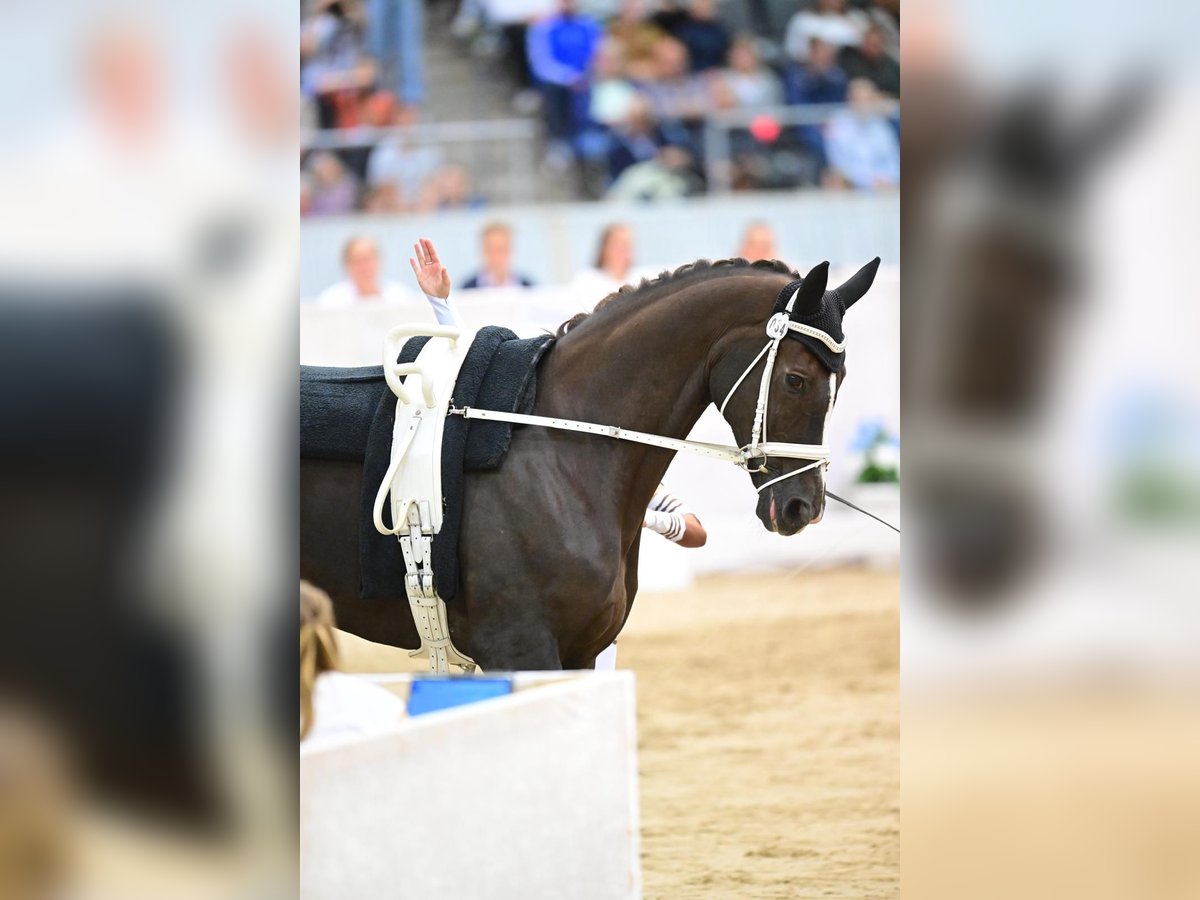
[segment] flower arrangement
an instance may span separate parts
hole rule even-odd
[[[861,420],[850,448],[859,456],[859,470],[855,480],[858,484],[899,484],[899,471],[900,461],[899,438],[888,431],[881,419]]]

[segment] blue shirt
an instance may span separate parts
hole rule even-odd
[[[899,144],[891,124],[881,116],[858,117],[851,111],[837,114],[829,123],[826,133],[826,148],[829,162],[856,188],[872,189],[878,179],[893,185],[899,183],[900,163],[900,151]]]
[[[556,15],[537,22],[527,31],[527,50],[532,74],[540,82],[565,86],[573,83],[586,75],[596,48],[603,35],[600,25],[593,20],[582,16],[569,16]]]
[[[842,69],[835,67],[822,72],[816,72],[802,67],[790,67],[785,74],[788,104],[844,103],[846,99],[848,82],[846,74]]]

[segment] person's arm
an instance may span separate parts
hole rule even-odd
[[[536,79],[542,82],[568,87],[579,81],[580,73],[555,59],[551,44],[550,33],[559,20],[555,19],[538,21],[530,26],[526,34],[526,46],[530,69]]]
[[[686,548],[696,548],[705,545],[707,538],[706,530],[698,518],[681,500],[669,493],[663,492],[655,496],[647,509],[643,525]]]
[[[461,323],[455,311],[449,302],[451,283],[448,271],[441,263],[435,247],[430,240],[423,238],[414,244],[415,258],[410,256],[410,262],[417,280],[439,323],[443,325],[461,327]]]

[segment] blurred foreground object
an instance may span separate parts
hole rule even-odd
[[[78,769],[80,789],[63,801],[79,850],[71,897],[245,896],[247,891],[286,894],[294,873],[294,607],[283,608],[294,573],[290,518],[281,499],[294,416],[296,221],[295,11],[220,1],[168,10],[135,1],[114,9],[74,3],[0,11],[0,114],[6,126],[0,150],[0,414],[0,695],[24,704],[53,728]]]
[[[902,645],[904,895],[925,898],[1178,898],[1198,896],[1200,677],[1200,372],[1194,352],[1200,325],[1193,260],[1200,224],[1194,207],[1200,134],[1193,36],[1200,10],[1180,4],[1135,11],[1112,4],[943,4],[917,0],[909,6],[904,35],[904,489],[906,493]]]

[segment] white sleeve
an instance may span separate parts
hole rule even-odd
[[[456,312],[450,303],[448,298],[444,299],[425,294],[424,296],[430,305],[439,324],[461,328],[461,322]]]

